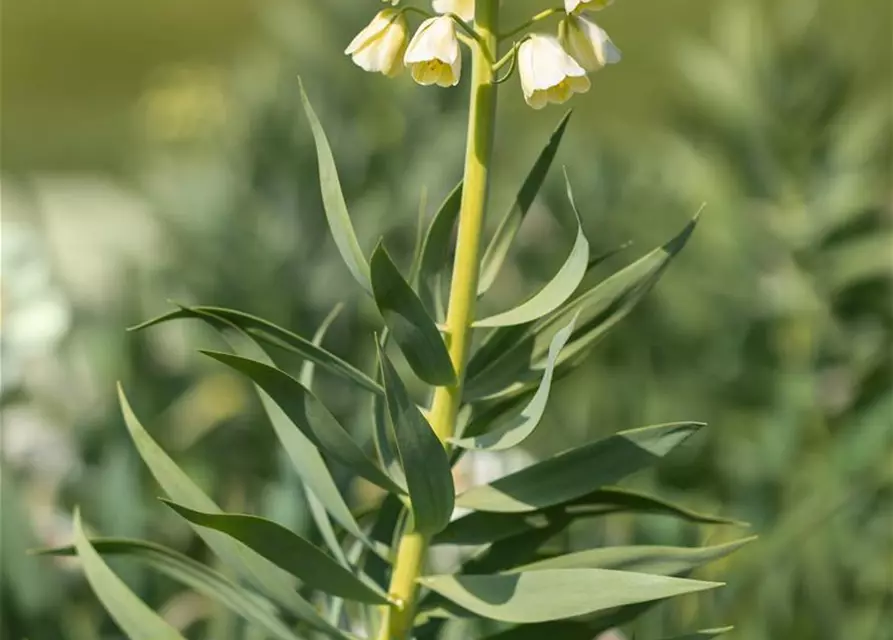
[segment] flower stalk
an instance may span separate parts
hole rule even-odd
[[[472,48],[472,65],[469,114],[461,207],[458,228],[458,240],[449,298],[445,330],[448,349],[456,375],[456,384],[436,388],[429,417],[433,430],[444,443],[452,437],[461,400],[464,371],[471,340],[471,331],[477,294],[482,228],[487,201],[494,130],[496,91],[495,74],[492,63],[497,52],[498,0],[478,0],[475,4],[475,29],[479,46]],[[389,593],[398,604],[388,607],[377,640],[404,640],[409,637],[416,608],[417,578],[421,575],[429,541],[415,531],[403,534],[398,547]]]

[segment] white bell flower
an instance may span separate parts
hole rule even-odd
[[[367,26],[356,36],[345,50],[345,54],[350,55],[355,64],[369,72],[379,72],[390,77],[396,76],[401,70],[401,59],[406,48],[408,33],[407,23],[401,12],[394,9],[386,9],[379,12]]]
[[[618,63],[621,58],[621,53],[611,40],[605,31],[596,24],[582,15],[575,15],[569,14],[559,25],[559,38],[562,45],[573,58],[585,69],[589,71],[596,71],[608,64]]]
[[[564,104],[574,93],[584,93],[590,89],[590,82],[584,69],[564,50],[556,37],[542,34],[533,34],[523,41],[518,50],[517,64],[522,88],[526,102],[535,109],[541,109],[549,103]]]
[[[614,0],[564,0],[565,9],[568,14],[573,12],[582,5],[585,9],[600,10],[612,4]]]
[[[454,21],[448,16],[439,16],[427,19],[422,23],[410,42],[404,56],[404,64],[411,69],[412,78],[421,85],[431,85],[436,84],[442,87],[454,86],[458,83],[461,72],[461,54]]]
[[[475,4],[474,0],[432,0],[433,9],[437,12],[442,14],[449,13],[454,13],[462,19],[466,21],[472,21],[474,17]]]

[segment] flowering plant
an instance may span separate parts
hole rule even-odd
[[[620,60],[619,50],[585,12],[606,7],[606,0],[566,0],[563,7],[544,10],[516,28],[500,32],[499,0],[435,0],[434,13],[396,1],[378,13],[345,50],[361,69],[395,77],[405,66],[419,85],[457,86],[463,73],[463,47],[470,49],[470,103],[464,176],[426,226],[408,274],[399,269],[381,242],[368,257],[359,245],[340,186],[336,164],[320,120],[302,90],[304,107],[315,141],[325,215],[344,265],[381,314],[376,370],[368,372],[338,357],[323,344],[333,313],[310,339],[242,311],[208,306],[182,306],[138,328],[186,318],[202,321],[223,335],[231,350],[201,352],[254,383],[278,439],[304,483],[321,546],[266,518],[222,511],[156,443],[119,390],[124,419],[137,450],[166,495],[164,503],[191,526],[235,578],[145,541],[88,537],[76,516],[75,545],[47,552],[79,555],[92,588],[120,628],[133,640],[181,640],[181,633],[140,601],[104,562],[102,555],[126,555],[144,562],[230,609],[259,637],[293,640],[310,637],[392,640],[436,637],[454,621],[479,620],[490,638],[507,640],[548,635],[585,639],[632,620],[653,603],[720,585],[679,576],[737,549],[747,540],[706,548],[604,547],[554,555],[543,547],[577,520],[615,513],[658,513],[692,522],[728,524],[728,520],[695,512],[653,496],[614,487],[621,479],[656,462],[705,425],[697,422],[672,423],[627,430],[564,452],[490,482],[457,493],[451,468],[466,454],[504,451],[522,444],[542,423],[553,382],[571,373],[648,292],[690,238],[696,219],[668,242],[593,287],[582,282],[607,256],[592,256],[569,183],[566,192],[577,221],[576,239],[561,268],[539,292],[508,310],[481,318],[475,303],[491,289],[517,233],[550,168],[570,119],[564,115],[520,188],[516,200],[483,250],[483,223],[488,207],[496,88],[518,70],[523,96],[533,109],[564,102],[592,86],[588,73]],[[317,368],[335,376],[370,399],[368,426],[374,448],[369,451],[339,422],[313,390]],[[363,513],[353,511],[332,477],[332,465],[381,490],[381,503]],[[466,560],[452,571],[432,571],[432,550],[447,546],[471,548]],[[550,16],[561,16],[557,36],[529,31]],[[278,356],[297,353],[304,365],[294,373]],[[414,35],[409,37],[408,13],[423,17]],[[429,389],[422,397],[411,392],[410,376]],[[691,636],[705,639],[724,631],[718,628]],[[406,365],[401,375],[392,358],[399,353]],[[456,228],[455,257],[448,250]]]

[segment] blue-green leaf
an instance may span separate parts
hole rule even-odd
[[[379,348],[378,355],[381,371],[381,376],[386,392],[386,402],[392,425],[397,452],[406,479],[410,497],[414,529],[426,535],[432,535],[443,529],[449,521],[453,510],[455,493],[449,461],[442,444],[416,405],[412,402],[402,381],[385,353]]]
[[[551,506],[583,496],[605,484],[611,484],[657,461],[699,429],[703,427],[703,423],[685,422],[654,426],[620,432],[608,438],[569,450],[488,484],[473,487],[457,497],[456,506],[480,511],[501,512],[527,512]]]
[[[361,249],[351,222],[342,191],[333,155],[323,128],[307,97],[302,84],[299,79],[300,92],[305,113],[310,125],[316,147],[319,170],[319,177],[322,200],[329,227],[341,256],[354,278],[367,293],[372,294],[369,273],[369,267]]]
[[[554,336],[550,347],[545,370],[538,389],[526,406],[503,425],[477,436],[453,439],[452,444],[462,448],[480,450],[503,450],[518,445],[531,435],[544,415],[551,388],[555,364],[562,350],[573,332],[575,318]]]
[[[357,577],[315,546],[281,525],[266,519],[251,515],[210,513],[194,510],[165,499],[166,504],[184,518],[193,524],[226,534],[310,586],[330,594],[357,601],[372,604],[388,604],[388,598],[375,587]]]
[[[501,220],[494,235],[484,253],[477,293],[482,296],[491,287],[499,272],[520,227],[530,207],[537,195],[551,166],[572,112],[568,111],[561,120],[534,164],[518,192],[512,207]]]
[[[289,629],[276,613],[277,609],[273,603],[260,595],[237,584],[203,564],[166,547],[145,541],[119,538],[95,538],[88,541],[98,553],[104,556],[121,556],[141,562],[187,587],[220,603],[252,625],[279,640],[300,640],[297,636]],[[74,555],[76,551],[73,545],[36,551],[41,555],[64,556]]]
[[[132,640],[186,640],[183,636],[141,601],[104,562],[88,540],[83,530],[79,511],[74,512],[74,544],[81,561],[87,581],[109,614],[125,634]]]
[[[513,574],[479,575],[439,575],[420,578],[419,583],[464,608],[484,618],[522,624],[528,624],[570,618],[631,604],[663,599],[722,586],[716,583],[622,571],[595,569],[547,569]]]
[[[590,248],[589,243],[583,231],[582,222],[574,201],[570,183],[565,174],[568,197],[577,223],[576,239],[571,251],[562,266],[556,274],[539,292],[517,307],[474,322],[475,328],[521,325],[537,320],[556,310],[570,298],[582,281],[588,269]]]
[[[371,275],[375,301],[394,340],[400,348],[410,366],[419,378],[432,385],[441,386],[455,384],[455,373],[445,344],[434,322],[413,290],[402,276],[382,245],[380,243],[373,253],[371,263]]]
[[[433,318],[439,321],[444,317],[444,306],[441,290],[442,276],[449,268],[449,261],[452,236],[460,211],[462,188],[461,181],[448,195],[431,221],[425,235],[421,251],[418,279],[420,299]]]

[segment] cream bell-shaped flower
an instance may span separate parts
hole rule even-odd
[[[422,23],[410,42],[404,56],[404,64],[411,69],[412,78],[421,85],[437,85],[443,87],[455,86],[459,80],[461,72],[461,54],[454,21],[448,16],[440,16],[427,19]]]
[[[572,13],[580,7],[593,10],[600,10],[612,4],[614,0],[564,0],[565,9],[568,14]]]
[[[585,69],[589,71],[596,71],[608,64],[618,63],[621,58],[621,53],[611,40],[605,31],[596,24],[582,15],[569,14],[559,25],[559,40],[568,53]]]
[[[474,0],[432,0],[433,9],[437,12],[442,14],[449,13],[454,13],[463,20],[470,21],[474,19],[475,4]]]
[[[590,87],[590,82],[584,69],[564,50],[556,37],[542,34],[533,34],[523,41],[518,50],[517,65],[524,97],[528,104],[535,109],[541,109],[549,103],[564,104],[574,93],[586,93]]]
[[[354,38],[345,51],[358,66],[369,72],[378,72],[390,77],[396,76],[402,69],[401,59],[406,48],[408,33],[407,23],[401,12],[395,9],[386,9],[379,12],[367,26]]]

